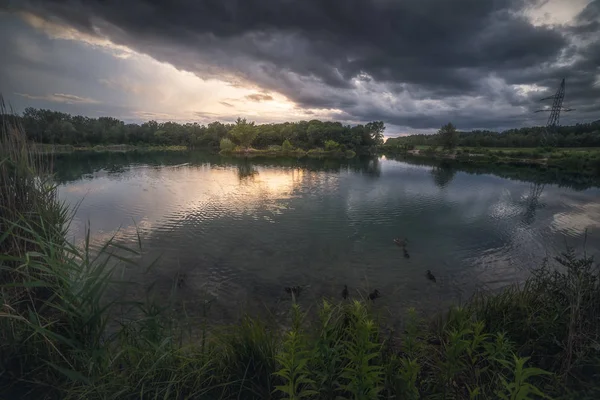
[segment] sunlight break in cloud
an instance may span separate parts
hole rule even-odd
[[[119,99],[111,105],[123,107],[123,112],[118,117],[135,120],[148,119],[185,121],[200,120],[206,122],[217,120],[233,121],[239,116],[255,119],[259,122],[283,121],[290,117],[300,119],[320,117],[326,119],[332,114],[327,110],[302,110],[284,96],[267,92],[255,85],[235,85],[227,80],[211,79],[203,79],[196,74],[175,67],[168,63],[158,61],[150,56],[136,51],[96,35],[102,35],[102,28],[94,27],[95,34],[84,33],[74,28],[28,13],[20,13],[26,23],[55,41],[55,46],[61,46],[61,42],[73,42],[103,50],[103,63],[109,63],[108,57],[112,57],[118,68],[105,70],[105,74],[94,81]],[[67,104],[96,104],[102,102],[91,98],[59,93],[48,95],[35,95],[24,93],[17,93],[23,98]]]
[[[8,93],[75,93],[102,101],[103,110],[63,103],[61,109],[68,112],[103,113],[136,121],[139,115],[166,115],[172,120],[231,121],[239,116],[266,122],[306,119],[333,119],[346,123],[363,123],[380,119],[388,125],[387,136],[408,132],[433,132],[450,120],[461,129],[503,129],[545,124],[542,114],[534,114],[540,99],[553,94],[562,78],[567,78],[566,102],[575,110],[560,120],[564,124],[594,120],[600,111],[600,87],[597,83],[600,48],[600,0],[412,0],[402,1],[356,0],[342,2],[261,0],[232,1],[225,8],[212,1],[180,0],[174,3],[154,0],[130,0],[126,2],[29,0],[11,2],[4,17],[0,11],[0,52],[7,61],[0,66],[0,83]],[[21,98],[19,106],[48,106]]]

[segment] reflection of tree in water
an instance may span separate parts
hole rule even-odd
[[[258,172],[251,162],[247,159],[244,159],[243,161],[237,164],[238,179],[241,181],[246,180],[252,178],[256,175],[258,174]]]
[[[545,203],[540,203],[539,200],[544,190],[545,184],[539,183],[531,183],[529,193],[522,201],[525,207],[522,218],[523,222],[528,225],[534,222],[537,210],[545,207]]]
[[[381,166],[380,161],[378,157],[356,157],[350,160],[343,160],[344,164],[340,164],[340,168],[349,168],[351,171],[368,175],[374,177],[379,177],[381,173]]]
[[[123,165],[119,165],[114,164],[107,166],[106,171],[110,174],[121,174],[125,172],[127,170],[126,169]]]
[[[195,160],[194,156],[187,152],[172,151],[124,152],[94,152],[78,151],[73,153],[59,154],[51,156],[46,156],[44,162],[48,165],[53,168],[54,176],[57,183],[64,183],[74,181],[79,179],[83,176],[104,170],[111,174],[118,174],[127,171],[131,165],[146,166],[159,166],[178,165]],[[201,162],[215,162],[215,156],[212,160],[205,155],[202,155]]]
[[[379,158],[371,158],[366,162],[365,169],[365,173],[369,175],[379,177],[381,173],[381,167]]]
[[[442,162],[436,166],[432,167],[431,173],[433,176],[434,183],[439,187],[442,188],[446,187],[452,180],[456,174],[456,170],[452,166],[452,165],[446,162]]]
[[[381,173],[381,167],[379,158],[370,156],[366,157],[357,157],[359,156],[350,159],[342,158],[328,158],[330,157],[320,158],[306,157],[299,160],[294,160],[294,166],[312,171],[339,172],[345,170],[349,170],[358,173],[364,174],[373,177],[379,177]],[[274,166],[279,166],[284,159],[273,159],[272,164]]]

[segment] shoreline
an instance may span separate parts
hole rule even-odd
[[[600,177],[600,148],[554,148],[549,151],[537,148],[514,148],[510,149],[494,148],[459,148],[453,151],[441,151],[429,149],[414,149],[408,150],[393,148],[388,148],[384,146],[371,156],[384,156],[390,158],[408,160],[432,160],[473,167],[491,167],[504,166],[517,167],[529,169],[534,168],[540,171],[555,171],[581,175],[589,177]],[[295,149],[288,150],[276,149],[239,149],[218,151],[214,148],[197,148],[185,146],[107,145],[78,147],[66,145],[34,144],[30,144],[32,152],[43,154],[66,154],[82,152],[117,152],[121,153],[132,152],[175,151],[213,151],[221,156],[238,158],[242,157],[305,158],[326,158],[349,159],[362,155],[350,150],[326,150],[319,148],[307,150]]]
[[[387,157],[420,160],[433,160],[477,167],[511,166],[531,169],[534,168],[540,171],[556,171],[600,178],[600,149],[594,148],[587,150],[574,150],[567,148],[556,148],[549,152],[540,152],[538,148],[533,151],[526,149],[508,151],[489,148],[484,148],[476,152],[471,152],[471,149],[459,149],[453,152],[423,150],[419,149],[413,150],[391,151],[390,149],[384,150],[381,154]]]
[[[29,145],[32,152],[44,154],[66,154],[78,152],[120,152],[143,151],[186,151],[190,149],[186,146],[158,146],[124,145],[102,145],[78,147],[70,145],[63,145],[41,144],[33,143]]]
[[[352,158],[358,154],[352,150],[340,151],[342,150],[333,150],[329,151],[321,149],[311,149],[307,151],[300,149],[285,150],[259,149],[250,148],[248,149],[237,149],[230,151],[221,150],[219,154],[223,156],[238,157],[247,157],[260,156],[298,158],[306,157],[325,158]]]

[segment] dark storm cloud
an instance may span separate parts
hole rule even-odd
[[[403,0],[188,0],[166,1],[134,0],[126,1],[49,1],[13,2],[12,7],[69,25],[93,35],[99,35],[201,76],[217,76],[254,83],[265,89],[280,92],[303,107],[340,109],[349,120],[381,119],[392,124],[417,128],[434,128],[450,119],[463,128],[500,127],[531,123],[537,99],[550,93],[523,92],[511,85],[537,85],[554,89],[563,75],[568,79],[568,100],[573,106],[584,105],[587,111],[575,114],[580,120],[600,115],[600,85],[595,85],[599,75],[600,0],[594,0],[576,18],[573,26],[534,26],[524,12],[541,4],[543,0]]]

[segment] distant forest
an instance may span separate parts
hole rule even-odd
[[[141,124],[127,124],[118,119],[110,117],[92,118],[43,109],[27,108],[19,118],[30,140],[37,143],[71,145],[77,147],[118,144],[167,146],[180,145],[195,148],[219,147],[220,141],[226,138],[237,142],[234,128],[236,123],[213,122],[208,124],[147,121]],[[383,144],[384,123],[379,121],[352,126],[336,122],[315,120],[256,125],[239,119],[237,123],[251,125],[253,130],[251,146],[257,149],[264,149],[274,145],[280,146],[286,139],[295,147],[305,150],[327,147],[327,142],[336,142],[341,148],[363,152]],[[476,130],[468,132],[458,132],[457,146],[482,147],[538,147],[542,145],[542,137],[545,127],[529,127],[498,132],[483,130]],[[554,133],[548,136],[546,144],[561,147],[600,147],[600,120],[594,122],[558,127]],[[388,148],[410,148],[418,145],[435,146],[441,142],[438,134],[419,134],[388,139],[384,146]]]
[[[71,145],[78,147],[113,144],[152,145],[162,146],[181,145],[194,148],[209,147],[218,148],[221,140],[226,138],[236,142],[237,138],[231,133],[237,123],[229,124],[214,122],[208,124],[164,122],[150,121],[140,124],[127,124],[118,119],[110,117],[93,118],[82,116],[74,116],[65,113],[43,109],[27,108],[19,117],[29,139],[37,143]],[[383,132],[385,128],[383,122],[373,122],[363,125],[350,126],[337,122],[324,122],[317,120],[256,125],[239,119],[237,124],[243,124],[253,130],[251,146],[260,150],[272,145],[281,146],[285,140],[290,141],[293,146],[305,150],[325,147],[326,142],[334,141],[343,149],[354,150],[358,152],[383,144]]]
[[[511,147],[530,148],[542,146],[542,137],[546,127],[527,127],[529,128],[512,129],[501,132],[482,130],[477,130],[466,132],[458,132],[458,146],[469,147]],[[600,147],[600,119],[594,122],[577,124],[572,126],[561,126],[556,128],[555,132],[547,136],[546,144],[559,147]],[[419,145],[434,146],[441,144],[439,134],[431,135],[420,134],[388,139],[385,144],[391,148],[397,147],[408,148]]]

